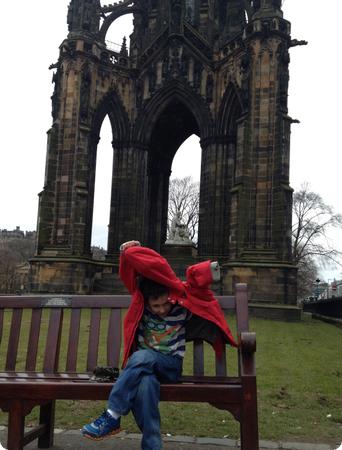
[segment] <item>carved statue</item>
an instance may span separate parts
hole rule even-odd
[[[241,72],[241,97],[243,109],[245,111],[247,110],[249,106],[250,88],[250,68],[251,62],[249,53],[245,53],[242,58],[241,60],[241,64],[240,68]]]
[[[194,0],[186,0],[185,5],[186,6],[185,11],[186,11],[185,16],[186,20],[192,24],[194,23],[194,17],[195,9]]]
[[[143,96],[143,81],[139,78],[136,82],[136,106],[138,109],[142,106]]]
[[[57,117],[60,104],[59,93],[60,95],[60,88],[61,70],[63,69],[58,69],[56,73],[54,73],[52,79],[52,83],[54,83],[54,89],[53,93],[51,97],[52,103],[52,109],[51,113],[54,121]]]
[[[191,245],[193,244],[190,238],[189,229],[188,231],[187,225],[182,223],[181,218],[181,213],[177,211],[171,222],[169,238],[166,242],[166,244],[181,245]]]
[[[174,31],[178,31],[180,27],[181,23],[182,7],[182,1],[180,0],[170,0],[171,16],[171,29]]]
[[[290,58],[287,46],[284,44],[280,44],[278,48],[279,62],[279,98],[280,104],[284,110],[287,110],[288,92],[289,76],[289,72],[288,65],[289,67]]]
[[[208,74],[206,84],[206,96],[208,103],[210,103],[214,100],[213,99],[214,82],[212,74]]]
[[[80,93],[80,116],[82,121],[83,121],[87,120],[88,116],[88,112],[90,103],[90,94],[91,80],[91,76],[88,66],[84,71],[82,75]]]

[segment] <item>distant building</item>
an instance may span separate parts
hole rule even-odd
[[[17,226],[15,230],[10,230],[4,229],[0,230],[0,240],[15,239],[26,239],[35,240],[36,238],[36,231],[25,231],[25,232],[20,229],[20,226]]]

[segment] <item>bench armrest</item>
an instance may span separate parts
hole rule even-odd
[[[256,352],[256,333],[254,332],[241,332],[239,336],[239,347],[243,353],[251,354]]]
[[[256,375],[255,359],[256,345],[256,334],[253,332],[241,332],[239,336],[239,372],[240,376],[245,377],[255,377]]]

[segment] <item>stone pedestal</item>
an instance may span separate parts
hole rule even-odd
[[[245,263],[227,263],[222,265],[222,293],[226,295],[233,294],[235,283],[248,283],[249,302],[264,304],[275,304],[296,305],[297,289],[297,270],[295,266],[287,264],[247,262]]]
[[[35,293],[78,294],[116,294],[127,293],[125,288],[118,275],[118,263],[101,261],[95,261],[90,259],[72,258],[52,258],[46,259],[35,257],[30,262],[31,266],[30,275],[30,292]]]
[[[161,248],[161,253],[167,260],[179,278],[184,279],[185,275],[186,268],[190,265],[197,263],[197,249],[194,244],[190,245],[172,244],[164,244]]]

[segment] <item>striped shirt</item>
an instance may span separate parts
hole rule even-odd
[[[185,349],[185,324],[191,318],[191,313],[186,309],[178,305],[175,305],[167,316],[163,318],[155,314],[154,314],[145,307],[144,313],[138,327],[137,340],[139,349],[152,349],[161,353],[173,356],[184,357]]]

